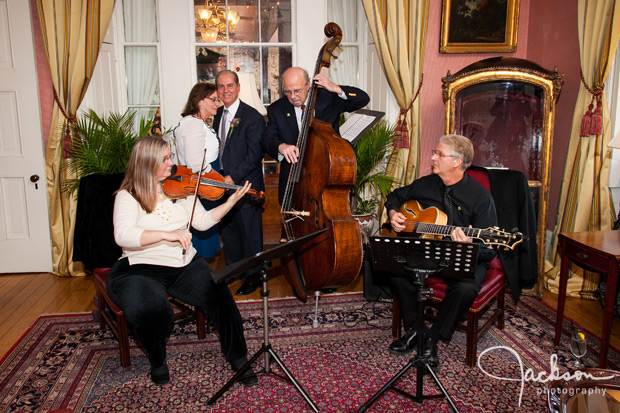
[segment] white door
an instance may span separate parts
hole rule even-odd
[[[50,233],[46,192],[46,181],[40,111],[33,43],[30,1],[18,0],[0,0],[0,252],[0,273],[27,272],[48,272],[52,270]]]

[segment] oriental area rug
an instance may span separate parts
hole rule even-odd
[[[212,331],[205,340],[197,340],[194,321],[176,324],[168,344],[168,362],[172,382],[161,387],[150,382],[148,361],[137,343],[131,338],[131,367],[124,369],[120,365],[117,341],[107,329],[101,330],[92,313],[41,316],[0,364],[0,411],[39,412],[122,412],[138,411],[161,412],[312,412],[304,398],[293,385],[273,374],[259,374],[259,384],[248,389],[237,382],[211,406],[206,402],[234,375],[221,354],[216,333]],[[319,327],[313,327],[314,302],[302,303],[295,299],[269,300],[269,340],[275,352],[321,412],[355,412],[408,363],[409,357],[391,355],[387,350],[391,340],[391,304],[367,303],[361,294],[322,295],[319,307]],[[465,333],[457,332],[450,343],[439,343],[441,364],[436,375],[461,412],[547,411],[547,379],[557,356],[557,370],[563,374],[572,358],[568,348],[569,335],[565,334],[559,348],[553,345],[555,313],[535,298],[524,296],[516,307],[507,297],[506,327],[502,332],[493,326],[479,341],[478,353],[488,350],[479,360],[480,365],[470,369],[465,363]],[[445,399],[424,399],[421,404],[394,391],[388,391],[370,407],[369,412],[421,411],[427,412],[450,411]],[[250,356],[254,355],[264,342],[262,301],[248,301],[238,303],[244,320]],[[601,343],[594,337],[587,334],[588,351],[584,361],[591,366],[597,365]],[[412,394],[416,393],[416,371],[412,369],[395,384],[398,388]],[[619,370],[620,356],[615,349],[610,349],[608,369]],[[430,376],[424,376],[424,395],[440,392]],[[256,372],[264,369],[264,359],[261,355],[254,366]],[[274,361],[270,366],[273,372],[285,375]]]

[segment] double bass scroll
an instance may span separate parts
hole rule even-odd
[[[312,81],[305,113],[297,143],[300,152],[299,161],[291,166],[281,210],[281,215],[288,239],[292,240],[324,228],[329,229],[304,246],[296,257],[299,270],[288,279],[297,294],[304,302],[307,298],[307,290],[318,290],[326,288],[338,288],[348,285],[359,275],[363,257],[361,233],[358,222],[352,217],[350,205],[350,190],[356,180],[356,159],[351,144],[335,133],[331,125],[314,117],[317,85]],[[324,68],[329,67],[334,53],[342,39],[342,31],[336,23],[328,23],[324,30],[326,36],[330,38],[321,49],[312,78]]]

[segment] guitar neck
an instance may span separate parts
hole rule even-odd
[[[449,225],[443,225],[419,222],[415,222],[414,231],[420,233],[434,235],[448,236],[457,228],[461,228],[467,237],[474,238],[482,240],[486,237],[485,233],[486,231],[482,229],[465,227],[461,227]]]

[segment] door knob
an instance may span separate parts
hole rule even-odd
[[[31,182],[35,183],[35,189],[38,189],[38,185],[37,183],[40,178],[38,175],[34,174],[35,175],[31,175],[30,180]]]

